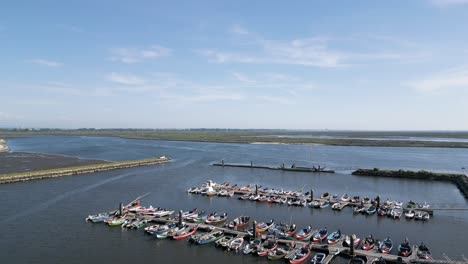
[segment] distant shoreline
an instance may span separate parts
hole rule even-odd
[[[0,137],[0,153],[4,152],[8,152],[10,150],[7,144],[6,145],[6,141],[5,139],[1,139]]]

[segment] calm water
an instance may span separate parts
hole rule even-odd
[[[373,196],[379,194],[385,199],[425,201],[437,207],[467,207],[468,203],[452,183],[432,183],[416,180],[381,179],[352,176],[348,172],[359,167],[422,169],[440,171],[460,172],[460,168],[468,166],[468,149],[408,148],[384,148],[231,144],[131,140],[114,138],[70,137],[34,137],[9,140],[9,144],[13,151],[49,153],[91,159],[116,160],[135,159],[166,155],[174,159],[173,163],[157,166],[145,167],[79,176],[4,185],[0,185],[0,207],[2,214],[0,221],[0,263],[89,263],[108,262],[119,263],[140,262],[145,263],[203,261],[207,263],[248,263],[267,262],[256,257],[239,256],[210,247],[189,246],[186,241],[159,241],[144,235],[143,231],[123,230],[102,225],[85,223],[83,219],[89,214],[117,208],[119,202],[126,202],[142,194],[151,192],[144,200],[145,204],[187,210],[196,207],[209,211],[226,211],[233,217],[243,214],[247,214],[260,221],[272,218],[286,222],[292,221],[301,227],[310,224],[316,227],[326,226],[330,231],[340,228],[346,233],[355,233],[362,237],[368,234],[381,238],[391,236],[396,245],[407,236],[413,243],[426,242],[433,252],[433,256],[440,258],[444,252],[453,259],[460,259],[462,254],[468,255],[467,247],[468,213],[464,211],[439,211],[428,223],[353,215],[351,209],[347,208],[340,212],[254,203],[226,198],[210,198],[184,193],[187,188],[198,185],[209,179],[219,182],[231,181],[240,184],[257,183],[273,187],[314,189],[316,193],[328,192],[341,194],[346,193]],[[314,174],[213,167],[208,164],[223,159],[229,162],[250,162],[273,165],[281,163],[303,165],[313,165],[320,164],[337,170],[337,174]],[[345,263],[347,259],[339,258],[335,263]]]

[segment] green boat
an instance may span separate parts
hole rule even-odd
[[[127,221],[125,217],[119,217],[121,218],[116,218],[110,219],[107,221],[105,222],[110,226],[120,226],[126,222]]]
[[[198,239],[196,242],[197,244],[202,245],[211,243],[217,241],[225,236],[223,231],[215,231],[209,234],[206,234],[198,238]]]

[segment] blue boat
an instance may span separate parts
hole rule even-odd
[[[337,243],[342,237],[342,235],[341,230],[336,230],[338,231],[335,231],[328,235],[327,240],[328,240],[328,244],[333,245]]]

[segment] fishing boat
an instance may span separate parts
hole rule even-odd
[[[220,213],[218,214],[212,215],[206,218],[205,223],[208,224],[216,224],[221,223],[227,220],[227,213]]]
[[[228,248],[230,244],[235,238],[233,235],[227,235],[223,237],[215,242],[215,246],[217,247]]]
[[[299,249],[298,249],[293,255],[289,257],[289,262],[292,264],[299,264],[305,262],[310,255],[311,253],[309,248],[307,247],[303,247]]]
[[[248,225],[250,218],[249,216],[239,216],[227,224],[227,227],[231,229],[237,229],[242,228]]]
[[[159,210],[153,213],[153,216],[156,218],[160,218],[167,217],[173,214],[175,212],[173,211],[168,210],[164,209],[160,209],[162,210]]]
[[[296,225],[292,224],[292,225],[281,223],[277,225],[276,225],[268,230],[269,233],[274,235],[275,236],[280,239],[285,239],[289,240],[293,239],[293,238],[296,233],[297,228]]]
[[[360,201],[360,196],[354,196],[351,200],[352,203],[356,203]]]
[[[381,253],[386,254],[390,254],[392,250],[393,246],[393,244],[392,240],[388,237],[386,239],[380,242],[378,248]]]
[[[309,207],[318,208],[320,207],[320,201],[316,200],[313,200],[313,201],[309,203]]]
[[[249,198],[250,201],[257,201],[260,197],[260,195],[250,195]]]
[[[346,247],[350,247],[351,241],[351,236],[347,235],[346,235],[344,240],[343,242],[343,246]],[[353,234],[352,236],[353,240],[354,247],[357,248],[358,248],[359,244],[360,244],[361,240],[360,238]]]
[[[341,198],[341,201],[345,202],[349,202],[351,199],[349,195],[348,194],[344,194]]]
[[[430,217],[429,213],[428,212],[424,212],[422,218],[423,221],[428,221]]]
[[[429,250],[424,243],[422,243],[418,246],[417,251],[417,255],[420,259],[431,260],[432,260],[432,258],[431,254]]]
[[[90,215],[84,220],[86,221],[90,221],[94,223],[103,222],[106,220],[111,218],[114,217],[114,216],[108,213],[102,213],[100,214],[94,215]]]
[[[369,215],[371,215],[375,213],[377,209],[376,206],[372,205],[370,207],[366,209],[366,213]]]
[[[335,203],[338,199],[338,195],[337,194],[333,194],[335,195],[331,196],[330,201],[335,201]]]
[[[169,230],[170,229],[176,228],[176,224],[170,224],[166,225],[156,225],[149,227],[145,228],[145,231],[151,235],[157,236],[155,235],[160,234],[161,234]]]
[[[229,246],[229,250],[230,249],[237,251],[239,250],[244,243],[244,238],[240,237],[238,238],[236,238],[230,242]]]
[[[146,225],[147,224],[147,220],[145,219],[137,219],[137,220],[132,222],[131,224],[127,224],[127,228],[134,229],[138,229]]]
[[[259,202],[268,202],[268,198],[265,196],[261,196],[256,200]]]
[[[415,217],[415,212],[412,210],[410,210],[406,212],[405,215],[406,218],[411,219]]]
[[[248,200],[250,196],[249,194],[244,194],[246,195],[239,196],[238,199],[241,200]]]
[[[406,257],[410,256],[412,253],[412,248],[410,244],[408,239],[406,238],[404,242],[399,245],[398,250],[399,251],[399,255]]]
[[[180,240],[185,239],[193,235],[197,232],[198,226],[197,224],[197,226],[184,229],[179,231],[175,233],[172,237],[175,240]]]
[[[257,248],[257,255],[260,256],[268,256],[269,253],[274,250],[278,247],[278,242],[276,238],[274,237],[269,237],[268,239]]]
[[[369,235],[369,236],[365,238],[362,246],[362,249],[368,251],[374,248],[376,242],[372,235]]]
[[[401,209],[392,209],[391,212],[391,217],[395,219],[400,219],[403,212]]]
[[[330,203],[326,201],[322,201],[324,202],[321,202],[320,207],[321,209],[329,207]]]
[[[262,243],[261,239],[258,239],[258,238],[251,241],[244,247],[243,252],[245,254],[250,254],[256,252],[256,251],[261,244]]]
[[[224,234],[224,232],[222,231],[215,231],[208,234],[206,234],[198,238],[196,241],[197,244],[202,245],[208,244],[216,241],[222,238]]]
[[[366,211],[366,208],[363,206],[357,206],[353,208],[353,213],[362,213]]]
[[[284,259],[288,253],[289,253],[291,249],[288,243],[287,245],[283,247],[279,247],[276,249],[269,252],[268,256],[268,260],[277,260]]]
[[[328,192],[325,192],[325,193],[321,195],[321,199],[329,199],[329,195],[330,196]]]
[[[296,237],[298,240],[307,241],[311,238],[313,234],[313,230],[311,226],[309,226],[305,228],[300,230],[296,235]]]
[[[317,242],[316,243],[323,241],[327,236],[328,232],[326,228],[323,228],[319,230],[313,234],[313,242]]]
[[[363,204],[370,204],[371,203],[371,199],[367,196],[365,196],[362,200]]]
[[[333,210],[342,210],[343,206],[341,203],[342,202],[337,202],[333,204],[332,207]]]
[[[312,264],[322,264],[324,261],[326,257],[326,254],[322,253],[318,253],[316,254],[315,254],[311,261]]]
[[[274,225],[274,221],[273,219],[271,220],[270,221],[266,223],[264,222],[257,224],[256,229],[257,232],[261,233],[266,231]]]
[[[120,217],[110,218],[104,221],[104,222],[110,226],[120,226],[126,222],[127,221],[126,216],[122,216]]]
[[[182,215],[182,219],[186,219],[188,217],[192,217],[198,215],[198,209],[196,208],[192,209],[194,210],[183,212]]]
[[[333,245],[337,243],[342,237],[341,229],[340,231],[339,229],[333,232],[328,235],[327,240],[328,244]]]
[[[382,206],[378,208],[377,212],[378,216],[386,216],[388,212],[388,209],[385,207]]]
[[[157,233],[156,236],[159,239],[164,239],[169,237],[173,237],[177,232],[180,232],[190,227],[187,225],[177,226],[179,225],[171,225],[170,228],[165,231]]]

